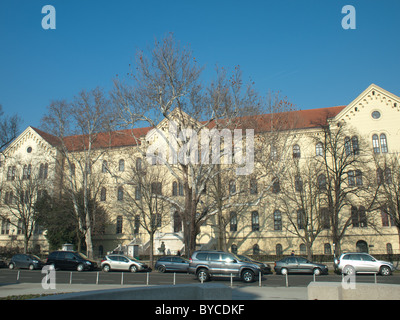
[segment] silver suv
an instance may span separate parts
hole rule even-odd
[[[212,277],[230,277],[231,275],[234,277],[238,277],[245,282],[253,282],[258,276],[262,276],[263,273],[260,264],[240,260],[235,254],[220,251],[195,251],[190,259],[188,273],[195,274],[200,282],[207,281]]]
[[[335,269],[342,273],[347,275],[357,273],[380,273],[381,275],[388,276],[396,269],[392,263],[384,261],[380,261],[376,259],[372,256],[366,253],[344,253],[338,258],[340,259],[335,258],[334,265]]]

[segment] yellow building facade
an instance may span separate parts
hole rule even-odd
[[[309,165],[321,154],[320,144],[323,136],[321,121],[328,119],[327,124],[332,128],[345,124],[349,131],[349,146],[360,145],[370,156],[363,156],[363,180],[367,183],[367,171],[376,172],[375,163],[379,157],[400,152],[400,98],[376,85],[372,84],[349,104],[344,106],[321,109],[294,111],[299,118],[299,123],[290,133],[290,144],[285,145],[300,168]],[[118,137],[109,147],[95,151],[97,159],[91,170],[97,182],[101,183],[95,197],[108,214],[102,234],[93,234],[94,256],[100,256],[112,250],[123,250],[132,255],[148,255],[151,246],[149,235],[140,223],[140,218],[136,212],[134,198],[140,197],[134,183],[129,183],[143,158],[138,152],[135,141],[123,137],[123,131],[113,133]],[[58,148],[57,138],[35,128],[29,127],[10,144],[1,156],[0,176],[1,180],[1,221],[0,248],[23,247],[23,227],[17,214],[11,213],[16,210],[16,204],[11,204],[10,192],[16,188],[17,181],[39,181],[35,191],[45,190],[53,195],[58,194],[67,184],[70,169]],[[291,189],[282,172],[279,189],[274,191],[273,177],[269,176],[258,181],[258,188],[270,184],[271,192],[237,216],[229,213],[233,210],[225,210],[224,217],[229,220],[224,229],[224,247],[229,251],[253,255],[286,255],[293,251],[297,254],[307,254],[307,248],[301,235],[305,232],[304,228],[295,228],[302,224],[299,217],[290,217],[286,211],[297,212],[295,206],[289,210],[285,199],[290,197]],[[399,232],[392,220],[376,209],[370,211],[362,195],[357,195],[353,205],[348,204],[342,208],[341,213],[349,224],[341,241],[341,251],[367,251],[373,254],[400,254]],[[166,205],[162,207],[164,213],[160,219],[159,228],[154,235],[154,254],[160,254],[159,248],[165,247],[165,253],[185,252],[183,223],[171,206]],[[216,249],[219,245],[220,232],[217,216],[213,214],[201,227],[197,240],[197,249]],[[157,164],[160,183],[160,193],[183,200],[183,188],[170,173],[167,168]],[[317,255],[332,255],[335,249],[331,231],[328,227],[320,229],[312,245],[312,254]],[[28,251],[48,251],[46,231],[32,224],[33,228]],[[368,224],[360,217],[357,222],[351,217],[354,205],[357,209],[366,205]],[[82,152],[71,148],[70,152],[76,161],[74,165],[78,167]],[[347,182],[357,185],[361,177],[354,168],[354,178],[346,176]],[[141,134],[147,134],[151,128],[138,128]],[[255,193],[250,184],[249,197]],[[250,178],[243,177],[247,186]],[[294,159],[288,159],[288,167]],[[295,193],[298,185],[293,184]],[[20,188],[29,188],[26,184]],[[311,165],[309,176],[313,169]]]

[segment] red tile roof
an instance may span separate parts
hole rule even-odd
[[[302,110],[273,114],[266,114],[254,116],[241,117],[239,127],[253,128],[256,132],[267,132],[271,130],[272,126],[281,130],[289,129],[303,129],[319,127],[323,125],[327,124],[327,119],[334,117],[343,110],[347,106],[339,106],[335,107]],[[93,149],[101,148],[135,146],[138,142],[135,138],[144,137],[153,127],[140,128],[120,130],[109,132],[99,133],[92,145]],[[84,135],[65,136],[64,141],[66,146],[69,151],[81,151],[88,147],[88,137]],[[39,129],[32,127],[43,139],[53,146],[60,146],[61,142],[59,138],[53,135],[47,133]],[[215,127],[215,122],[210,122],[209,128]]]

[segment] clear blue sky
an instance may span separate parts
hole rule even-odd
[[[208,71],[204,75],[206,81],[212,76],[215,64],[230,68],[240,64],[246,79],[251,78],[260,92],[280,91],[301,109],[305,109],[348,104],[370,84],[374,83],[400,96],[400,0],[259,0],[213,0],[146,1],[126,0],[105,1],[77,0],[0,0],[0,102],[7,113],[18,112],[23,119],[23,130],[27,125],[38,126],[47,106],[52,99],[70,99],[82,89],[89,89],[99,86],[109,90],[115,75],[125,75],[128,71],[136,50],[152,44],[154,38],[161,38],[168,32],[174,32],[176,38],[184,44],[190,44],[199,63],[206,66]],[[56,30],[43,30],[41,24],[44,15],[40,12],[45,4],[53,5],[56,10]],[[344,5],[353,5],[356,10],[356,30],[343,30],[341,23],[344,16],[341,12]]]

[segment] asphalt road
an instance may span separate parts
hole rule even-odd
[[[75,284],[118,284],[141,285],[165,285],[198,283],[198,281],[193,275],[184,273],[160,273],[156,271],[148,273],[113,272],[93,271],[86,271],[82,272],[72,271],[64,271],[58,270],[56,273],[56,283]],[[274,287],[284,287],[287,285],[290,287],[305,287],[314,280],[313,275],[297,274],[289,274],[287,278],[283,275],[267,274],[262,277],[261,281],[261,286]],[[41,270],[10,270],[3,267],[0,271],[0,284],[23,283],[41,283],[46,274],[41,274]],[[393,275],[384,277],[379,275],[357,275],[356,282],[373,283],[400,284],[400,273],[394,273]],[[342,276],[335,274],[316,276],[315,281],[339,282],[342,281]],[[232,286],[259,286],[260,284],[258,280],[252,283],[247,284],[237,279],[233,279]],[[221,282],[230,285],[230,278],[218,278],[211,281]]]

